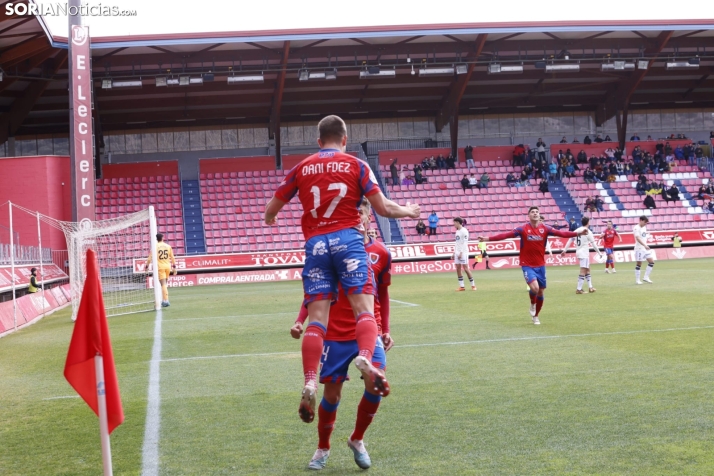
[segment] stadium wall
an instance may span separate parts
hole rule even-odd
[[[0,159],[0,204],[10,201],[30,210],[37,211],[54,219],[71,221],[71,193],[69,156],[36,156],[34,157],[21,157]],[[13,212],[13,230],[19,234],[19,244],[25,246],[38,246],[37,219],[16,209]],[[42,246],[57,250],[66,249],[64,235],[61,231],[47,225],[42,225]],[[9,228],[9,208],[3,205],[0,209],[0,224]]]
[[[259,156],[228,158],[199,159],[199,170],[200,174],[228,172],[249,171],[260,171],[275,170],[275,157],[262,155],[264,156]]]
[[[163,175],[178,175],[179,171],[178,162],[174,160],[170,161],[150,162],[143,162],[127,164],[108,164],[103,167],[102,174],[102,178],[148,177]]]

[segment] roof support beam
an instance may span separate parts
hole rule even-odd
[[[276,166],[281,168],[280,122],[280,116],[288,61],[290,53],[290,41],[285,41],[283,47],[281,67],[277,80],[271,108],[269,130],[269,136],[273,137],[275,141]]]
[[[51,81],[35,81],[27,88],[23,97],[13,102],[10,112],[3,115],[0,119],[0,143],[3,143],[18,130],[38,99],[49,85]],[[49,75],[52,76],[63,67],[67,59],[67,50],[61,50],[54,60],[54,65]]]
[[[630,76],[622,81],[615,93],[608,96],[605,103],[601,105],[596,113],[596,125],[600,126],[615,115],[618,110],[626,110],[632,96],[635,91],[649,70],[654,65],[655,59],[649,60],[648,68],[635,70]],[[645,49],[644,55],[650,57],[656,57],[664,48],[672,36],[673,31],[662,31],[651,46]]]
[[[47,48],[49,44],[44,34],[25,42],[21,43],[16,46],[9,49],[0,54],[0,66],[7,68],[10,63],[15,60],[23,57],[29,54],[33,54],[40,50]]]
[[[35,68],[39,66],[53,54],[55,50],[48,49],[28,59],[25,71],[28,72]],[[1,92],[16,81],[19,78],[12,78],[14,77],[6,78],[0,83],[0,92]]]
[[[486,41],[487,34],[480,34],[475,41],[474,45],[474,50],[469,53],[464,60],[468,65],[466,74],[458,75],[452,80],[451,85],[442,102],[442,106],[436,115],[435,121],[436,131],[440,133],[443,128],[451,119],[458,112],[459,104],[473,72],[476,61],[480,55]]]

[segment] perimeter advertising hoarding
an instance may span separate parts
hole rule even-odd
[[[242,269],[299,267],[304,264],[304,250],[289,250],[287,251],[263,252],[236,254],[218,254],[176,257],[179,271],[238,270]],[[415,261],[449,257],[453,252],[453,243],[431,243],[388,246],[394,261]],[[520,241],[515,239],[498,242],[487,242],[487,251],[492,257],[517,254],[520,249]],[[693,244],[714,243],[714,229],[704,229],[702,230],[686,230],[678,232],[684,243]],[[649,243],[653,245],[671,244],[674,231],[657,231],[650,234]],[[634,244],[634,239],[631,233],[622,233],[623,242],[616,241],[616,249],[631,248]],[[568,239],[550,237],[549,241],[552,250],[562,249]],[[145,272],[144,259],[134,259],[134,274],[141,274]],[[474,240],[469,246],[470,253],[475,254],[478,250],[478,243]],[[602,247],[602,242],[598,240],[598,246]]]

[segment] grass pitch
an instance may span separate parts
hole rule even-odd
[[[596,294],[575,295],[577,268],[548,268],[548,289],[539,327],[530,323],[527,294],[520,270],[476,271],[477,292],[454,293],[457,283],[454,274],[395,276],[392,283],[392,333],[397,345],[388,353],[388,372],[392,389],[365,438],[374,465],[369,473],[382,475],[431,474],[535,475],[570,474],[695,475],[714,474],[714,363],[712,307],[713,259],[658,262],[652,275],[655,285],[634,286],[633,264],[621,264],[616,275],[605,275],[600,264],[592,270]],[[160,475],[304,474],[317,442],[315,424],[307,425],[298,420],[297,409],[302,382],[299,343],[288,335],[301,299],[300,282],[171,289],[171,307],[163,312],[160,376]],[[64,380],[62,373],[72,327],[68,311],[62,311],[0,341],[0,475],[94,475],[102,473],[97,419]],[[126,420],[111,436],[115,474],[140,475],[155,314],[147,313],[109,319]],[[345,443],[352,429],[363,383],[358,378],[345,385],[333,439],[333,451],[324,474],[359,474]]]

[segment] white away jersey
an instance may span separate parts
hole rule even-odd
[[[576,258],[582,259],[589,258],[589,254],[590,246],[592,245],[594,249],[597,249],[596,245],[592,231],[588,230],[588,233],[585,235],[579,235],[574,238],[576,246]]]
[[[455,257],[458,258],[460,253],[463,253],[462,257],[465,259],[468,255],[468,245],[469,233],[464,226],[462,228],[456,231],[455,238]]]
[[[638,241],[636,237],[640,237],[643,242],[647,243],[648,237],[648,233],[646,227],[641,227],[637,224],[633,229],[633,234],[635,237],[635,242],[634,251],[644,251],[645,247]]]

